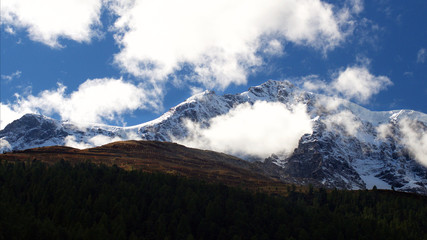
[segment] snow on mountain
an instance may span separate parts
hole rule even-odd
[[[281,103],[292,112],[299,103],[305,105],[312,122],[312,131],[299,137],[294,152],[271,152],[267,158],[240,154],[244,158],[251,161],[256,160],[266,173],[288,182],[311,184],[332,188],[349,189],[371,189],[374,185],[379,188],[390,189],[427,194],[427,168],[420,163],[424,160],[423,143],[413,139],[427,134],[427,114],[409,110],[401,110],[377,112],[369,110],[343,99],[307,92],[286,81],[274,81],[270,80],[260,86],[252,87],[246,92],[240,94],[219,96],[212,91],[206,91],[191,97],[182,103],[174,107],[157,119],[139,125],[128,127],[119,127],[102,125],[79,126],[68,122],[64,122],[38,115],[28,114],[10,124],[0,131],[0,151],[7,151],[54,145],[65,145],[82,148],[100,145],[113,141],[133,139],[140,139],[164,141],[184,141],[195,129],[189,129],[185,122],[191,121],[202,129],[208,129],[218,116],[225,116],[238,106],[245,103],[252,105],[260,101]],[[259,138],[260,144],[266,141]],[[409,120],[410,124],[402,125]]]

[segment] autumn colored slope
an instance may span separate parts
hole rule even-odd
[[[36,160],[50,164],[63,160],[75,163],[89,161],[98,164],[115,165],[127,170],[141,170],[147,172],[161,172],[204,180],[210,182],[217,182],[232,186],[236,186],[252,190],[273,193],[285,193],[288,186],[278,180],[261,173],[264,172],[254,164],[226,154],[184,147],[178,144],[166,142],[148,141],[120,141],[93,148],[81,150],[68,147],[57,146],[36,148],[8,153],[1,154],[0,159],[10,161],[8,162],[19,161],[31,162]]]

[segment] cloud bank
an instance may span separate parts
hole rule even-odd
[[[357,10],[351,11],[348,6],[340,10],[335,10],[333,5],[317,0],[267,0],[263,1],[255,0],[237,0],[233,1],[223,0],[210,1],[190,0],[177,1],[171,0],[150,1],[111,2],[110,7],[118,17],[114,27],[116,33],[116,40],[121,46],[120,52],[115,55],[115,61],[126,71],[136,76],[157,80],[167,79],[169,75],[190,69],[190,73],[186,73],[185,77],[191,81],[198,82],[209,88],[215,87],[224,89],[231,84],[245,84],[247,76],[253,68],[262,65],[262,58],[257,52],[273,53],[273,51],[283,52],[283,46],[288,42],[299,45],[308,46],[324,52],[334,48],[343,41],[351,24],[351,13],[357,12],[361,6],[360,1],[352,1],[351,8]]]
[[[99,79],[88,80],[81,84],[78,89],[70,94],[66,94],[66,87],[60,84],[56,90],[45,90],[36,96],[32,95],[24,97],[17,95],[17,99],[15,103],[11,104],[2,104],[1,127],[4,129],[5,125],[27,113],[38,113],[46,115],[59,114],[62,120],[68,120],[77,123],[101,123],[105,120],[112,120],[120,118],[121,115],[139,109],[144,109],[157,108],[160,103],[151,99],[156,99],[152,96],[153,91],[141,85],[135,85],[122,79],[116,79],[105,78]]]
[[[86,0],[82,1],[70,0],[1,0],[1,22],[8,26],[9,32],[14,32],[13,27],[27,30],[30,38],[35,41],[41,42],[52,47],[62,47],[58,41],[59,38],[65,38],[79,42],[89,42],[91,38],[99,34],[96,28],[101,25],[100,18],[102,4],[102,0]]]
[[[237,106],[224,115],[218,116],[210,120],[209,127],[203,128],[197,123],[187,120],[185,123],[189,133],[187,139],[175,139],[175,141],[187,146],[213,150],[243,156],[250,156],[262,158],[266,158],[273,153],[282,154],[290,154],[297,147],[299,139],[306,133],[312,133],[312,121],[306,111],[306,106],[301,104],[294,106],[292,110],[288,110],[284,104],[277,102],[269,102],[259,101],[252,105],[245,103]]]
[[[217,87],[225,89],[229,84],[244,84],[251,69],[261,65],[263,61],[259,53],[266,53],[270,55],[280,55],[285,44],[290,43],[312,47],[325,53],[339,45],[352,30],[353,23],[352,16],[359,13],[363,8],[361,0],[348,0],[340,10],[334,5],[318,0],[237,0],[233,1],[221,0],[134,0],[87,0],[83,1],[67,0],[2,0],[1,5],[1,21],[8,33],[14,34],[14,28],[25,29],[31,39],[53,47],[62,47],[58,39],[62,38],[82,42],[88,42],[94,37],[102,35],[100,17],[103,12],[115,15],[114,26],[107,26],[115,35],[115,39],[122,49],[115,56],[115,61],[124,71],[145,79],[160,81],[167,79],[169,75],[190,69],[190,73],[186,72],[184,77],[192,81],[199,82],[210,88]]]
[[[211,89],[215,88],[223,90],[232,84],[240,85],[247,83],[247,76],[263,65],[264,58],[283,55],[286,44],[291,44],[313,48],[324,54],[341,44],[352,31],[353,17],[363,9],[361,0],[349,0],[339,7],[320,0],[237,0],[233,1],[221,0],[88,0],[84,1],[66,0],[2,0],[1,5],[1,23],[9,34],[15,34],[16,30],[27,30],[29,38],[55,48],[66,47],[61,45],[61,38],[81,42],[89,42],[95,37],[102,35],[102,30],[108,28],[114,35],[119,50],[114,57],[115,63],[122,69],[124,74],[129,73],[151,88],[150,92],[143,90],[139,85],[134,88],[128,85],[131,94],[126,97],[114,97],[110,99],[100,92],[109,92],[112,88],[104,89],[101,84],[91,81],[84,82],[79,89],[67,96],[64,85],[57,89],[44,91],[37,96],[19,97],[15,104],[2,104],[3,108],[13,112],[13,116],[28,112],[48,114],[57,113],[65,120],[99,122],[135,109],[144,108],[148,105],[158,105],[164,95],[166,81],[173,79],[185,84],[194,92],[199,92],[200,86]],[[110,26],[103,26],[100,19],[102,14],[107,14],[114,23]],[[8,122],[7,117],[2,117],[2,125]],[[90,97],[90,94],[97,96],[100,100]],[[105,104],[101,104],[101,99],[105,99]],[[134,103],[123,103],[128,100]],[[114,84],[110,80],[109,87]]]

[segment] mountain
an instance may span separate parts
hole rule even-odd
[[[209,127],[212,119],[228,113],[237,106],[245,103],[254,104],[260,101],[281,103],[289,109],[293,109],[297,104],[304,104],[312,122],[312,132],[301,135],[295,149],[291,153],[273,152],[266,158],[240,154],[243,159],[255,162],[259,169],[268,175],[287,182],[343,189],[362,189],[371,188],[375,185],[379,188],[427,194],[427,168],[420,163],[420,158],[426,158],[418,150],[416,135],[427,132],[427,114],[409,110],[401,110],[378,112],[368,110],[358,105],[339,98],[304,91],[287,81],[274,81],[270,80],[260,86],[252,87],[246,92],[240,94],[219,96],[212,91],[206,91],[189,98],[184,102],[172,108],[158,119],[132,127],[118,127],[103,125],[88,125],[82,126],[59,121],[38,115],[28,114],[6,126],[0,133],[2,151],[19,150],[43,146],[62,145],[84,148],[100,145],[117,140],[136,139],[162,141],[168,142],[186,138],[190,133],[183,120],[188,119],[199,124],[201,128]]]

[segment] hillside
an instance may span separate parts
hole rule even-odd
[[[190,148],[174,143],[150,141],[122,141],[108,144],[103,146],[81,150],[68,147],[57,146],[36,148],[6,153],[0,155],[0,160],[27,162],[40,161],[51,165],[61,160],[64,160],[73,164],[89,161],[98,164],[105,164],[109,166],[116,165],[121,168],[128,170],[141,170],[145,172],[160,172],[177,175],[214,182],[218,182],[232,186],[238,186],[254,190],[260,190],[270,192],[283,192],[287,185],[275,179],[263,174],[263,170],[258,167],[257,165],[226,154]]]

